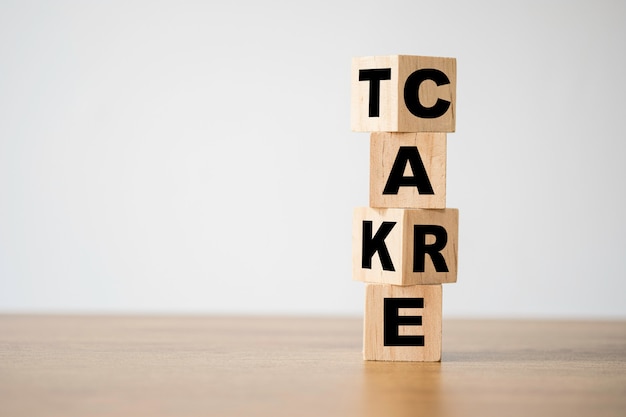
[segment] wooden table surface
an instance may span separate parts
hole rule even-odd
[[[444,320],[442,363],[364,362],[361,357],[362,320],[354,318],[191,317],[18,316],[0,315],[0,416],[64,416],[178,416],[308,416],[325,417],[448,416],[497,417],[516,416],[626,416],[626,322],[510,321],[482,321]]]

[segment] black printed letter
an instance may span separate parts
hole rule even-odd
[[[436,69],[421,69],[414,72],[407,78],[404,89],[404,97],[405,103],[410,112],[414,115],[421,118],[436,118],[441,116],[446,113],[451,103],[449,101],[438,98],[434,106],[428,108],[423,106],[419,100],[418,94],[421,83],[426,80],[431,80],[435,82],[437,86],[449,84],[450,82],[446,74]]]
[[[448,268],[444,258],[440,252],[447,245],[447,231],[442,226],[436,225],[414,225],[414,247],[413,272],[424,272],[425,268],[425,260],[426,254],[430,254],[436,272],[448,272]],[[435,235],[435,243],[428,245],[426,244],[426,235]]]
[[[417,187],[419,194],[434,194],[432,186],[430,182],[418,150],[416,146],[401,146],[399,150],[389,175],[387,182],[383,191],[383,195],[392,194],[397,194],[400,186],[412,186]],[[405,177],[404,172],[408,161],[410,165],[414,176]]]
[[[391,68],[383,68],[381,69],[363,69],[359,71],[359,81],[370,81],[369,88],[369,117],[379,117],[380,87],[380,80],[391,80]]]
[[[384,298],[384,346],[424,346],[424,336],[419,336],[399,335],[399,326],[404,326],[408,325],[417,326],[422,326],[422,316],[399,316],[399,308],[424,308],[424,298]]]
[[[394,227],[397,222],[383,222],[373,238],[372,235],[372,221],[363,221],[363,233],[362,256],[362,268],[371,269],[372,257],[377,251],[383,270],[388,271],[395,271],[394,267],[384,240]]]

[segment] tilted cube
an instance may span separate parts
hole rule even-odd
[[[364,207],[354,209],[352,238],[353,250],[353,279],[359,281],[400,285],[415,285],[453,283],[457,278],[458,231],[458,210],[449,208],[445,209],[379,209]]]
[[[386,131],[391,132],[455,132],[456,70],[456,59],[452,58],[397,55],[353,58],[351,80],[351,127],[353,131],[366,132]]]

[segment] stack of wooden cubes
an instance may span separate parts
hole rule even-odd
[[[369,207],[355,208],[353,220],[353,279],[366,282],[364,322],[364,359],[390,361],[440,361],[442,333],[442,284],[457,282],[458,209],[446,208],[446,151],[447,133],[455,131],[456,60],[452,58],[395,55],[354,58],[352,62],[351,89],[351,126],[353,131],[370,133],[370,190]]]

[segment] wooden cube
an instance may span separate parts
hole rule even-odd
[[[354,209],[352,238],[353,242],[353,279],[359,281],[400,285],[417,285],[451,283],[457,281],[458,225],[458,210],[449,208],[445,209],[379,209],[367,207]]]
[[[380,284],[366,284],[364,327],[364,345],[363,354],[365,360],[396,361],[441,361],[442,321],[442,285],[431,285],[399,286]]]
[[[371,134],[370,151],[370,206],[384,208],[445,208],[446,200],[446,133],[405,133],[375,132]]]
[[[353,131],[368,132],[382,131],[395,132],[455,132],[456,80],[456,59],[452,58],[394,55],[392,56],[376,56],[353,58],[351,76],[351,126]]]

